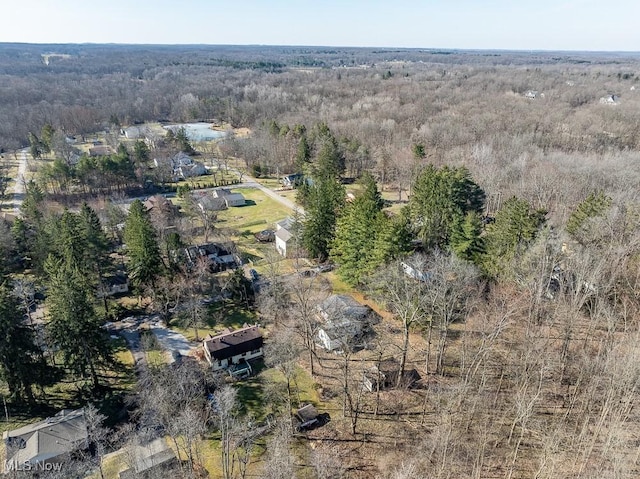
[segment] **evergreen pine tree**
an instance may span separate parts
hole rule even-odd
[[[474,182],[466,168],[454,168],[444,167],[440,169],[429,165],[420,172],[416,179],[409,205],[412,220],[418,231],[419,237],[427,247],[437,247],[446,248],[449,244],[454,229],[461,223],[468,212],[481,213],[485,199],[485,194],[479,186]]]
[[[452,249],[458,257],[474,263],[479,261],[484,251],[484,242],[481,236],[482,232],[482,220],[477,212],[467,212],[463,220],[458,221],[452,232],[450,244]]]
[[[513,197],[506,201],[501,209],[496,215],[495,222],[487,227],[485,236],[486,252],[482,261],[485,271],[491,276],[495,277],[506,274],[510,274],[510,266],[514,258],[524,252],[545,222],[546,211],[539,209],[535,211],[527,201],[516,197]]]
[[[48,294],[46,302],[49,315],[47,330],[49,338],[62,354],[64,364],[71,372],[80,377],[90,377],[95,391],[99,386],[98,369],[113,363],[113,357],[107,333],[101,326],[93,305],[94,292],[87,287],[87,282],[80,270],[75,266],[51,256],[44,265],[48,276]]]
[[[296,166],[299,172],[303,172],[307,164],[310,160],[311,156],[311,149],[306,137],[306,135],[302,135],[299,141],[296,156]]]
[[[339,265],[338,274],[348,283],[354,285],[359,284],[367,273],[371,272],[375,266],[373,259],[376,241],[380,228],[386,224],[386,218],[382,211],[383,201],[372,176],[367,173],[361,178],[362,191],[356,197],[352,203],[346,206],[342,215],[337,221],[335,237],[331,252],[334,259]]]
[[[302,233],[302,243],[310,257],[323,261],[328,257],[330,248],[335,232],[335,227],[340,208],[344,203],[344,187],[334,179],[320,179],[309,188],[308,200],[305,209],[306,213]]]
[[[400,257],[411,251],[411,243],[412,237],[408,210],[406,207],[401,210],[400,214],[389,218],[385,215],[379,216],[379,224],[377,228],[378,232],[371,257],[371,270],[392,260]]]
[[[313,168],[312,177],[305,180],[305,186],[300,189],[300,197],[306,212],[302,237],[303,245],[311,257],[323,261],[329,256],[330,249],[335,233],[336,220],[344,203],[345,193],[344,187],[339,181],[340,175],[344,169],[344,160],[338,148],[336,140],[326,126],[319,128],[321,145]]]
[[[42,353],[35,343],[35,337],[32,329],[24,323],[24,314],[19,305],[18,300],[11,292],[7,285],[5,281],[0,286],[0,377],[7,385],[10,396],[18,400],[25,399],[29,401],[33,401],[32,385],[45,382],[45,372],[46,366],[42,357]]]
[[[588,241],[588,236],[587,228],[589,220],[603,215],[611,206],[613,200],[602,192],[597,193],[592,193],[583,201],[578,205],[567,221],[566,229],[573,239],[582,243]]]
[[[163,265],[157,240],[157,235],[149,217],[148,213],[140,200],[133,200],[125,224],[124,235],[129,261],[127,265],[129,276],[134,284],[139,287],[146,285],[153,285],[157,276],[161,273]]]

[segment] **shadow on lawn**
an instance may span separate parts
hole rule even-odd
[[[248,309],[245,303],[241,303],[232,301],[222,301],[210,305],[209,310],[209,314],[206,320],[206,327],[213,329],[222,329],[226,327],[233,329],[241,328],[245,323],[250,324],[254,323],[257,318],[255,311]]]

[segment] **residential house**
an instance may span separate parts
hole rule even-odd
[[[130,467],[118,473],[119,479],[131,479],[145,477],[159,472],[163,472],[165,477],[176,477],[177,475],[169,473],[171,469],[178,466],[178,461],[174,452],[163,437],[152,440],[146,443],[132,446],[126,451],[126,462]],[[153,477],[160,477],[159,473]]]
[[[303,179],[303,175],[299,173],[295,173],[297,174],[292,174],[284,176],[280,180],[284,188],[294,188],[298,186],[299,186]]]
[[[234,268],[242,264],[240,257],[233,252],[235,246],[231,243],[227,244],[217,243],[210,243],[198,246],[191,246],[184,249],[186,259],[189,264],[196,264],[200,259],[205,258],[209,261],[210,268],[214,271],[221,271]]]
[[[197,199],[197,204],[200,209],[204,212],[213,211],[221,211],[227,209],[227,203],[224,198],[215,198],[211,196],[205,195],[200,195]]]
[[[230,369],[230,373],[234,376],[242,376],[251,371],[249,360],[263,357],[263,335],[258,325],[249,326],[245,324],[243,328],[233,331],[228,328],[221,333],[215,336],[208,336],[203,342],[204,356],[214,371],[226,369]]]
[[[169,217],[175,216],[178,212],[178,207],[172,203],[169,199],[159,194],[150,197],[143,202],[144,207],[152,214],[163,214]]]
[[[118,272],[120,273],[107,277],[99,286],[97,296],[100,298],[113,296],[126,293],[129,291],[129,281],[127,275],[123,272]]]
[[[370,326],[380,319],[371,308],[356,301],[353,297],[346,295],[331,295],[317,306],[321,324],[317,332],[318,344],[328,351],[342,351],[345,347],[354,348],[364,347],[366,338],[372,331]]]
[[[170,168],[173,174],[173,180],[176,181],[183,179],[204,175],[207,173],[207,169],[202,163],[196,162],[187,154],[183,152],[179,152],[170,159],[162,159],[154,158],[153,162],[156,167],[166,167]]]
[[[243,195],[239,193],[232,193],[230,189],[224,188],[218,188],[213,191],[213,198],[223,199],[228,207],[237,207],[246,205],[246,201]]]
[[[276,223],[275,242],[276,249],[278,253],[285,257],[294,257],[300,254],[301,251],[299,243],[299,238],[297,232],[297,223],[293,218],[289,217]]]
[[[5,444],[6,458],[5,467],[15,471],[26,470],[32,470],[36,467],[44,470],[46,464],[61,463],[67,459],[68,455],[76,451],[88,449],[89,444],[84,409],[76,410],[62,410],[52,417],[36,423],[14,430],[3,432],[3,440]]]
[[[539,96],[539,92],[538,91],[530,90],[523,95],[527,98],[530,99],[534,99],[538,97]]]

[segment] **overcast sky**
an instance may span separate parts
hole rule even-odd
[[[241,44],[354,46],[542,50],[585,50],[640,51],[640,0],[384,0],[229,0],[225,2],[213,0],[4,0],[0,9],[0,42],[63,43],[85,43]]]

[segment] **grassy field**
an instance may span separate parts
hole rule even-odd
[[[231,301],[225,301],[211,304],[207,311],[204,324],[198,328],[198,336],[200,340],[209,334],[216,335],[226,328],[235,329],[241,328],[245,323],[252,324],[256,322],[257,318],[256,313],[248,308],[243,304],[236,303]],[[177,317],[171,320],[170,325],[172,329],[182,334],[191,341],[196,341],[194,327],[185,328],[181,323],[180,318]]]
[[[218,213],[218,225],[221,227],[228,227],[237,230],[241,236],[252,234],[267,228],[273,228],[275,223],[291,215],[291,210],[273,199],[268,197],[258,189],[252,188],[240,188],[231,190],[234,192],[242,193],[247,201],[247,206],[241,207],[233,207]]]

